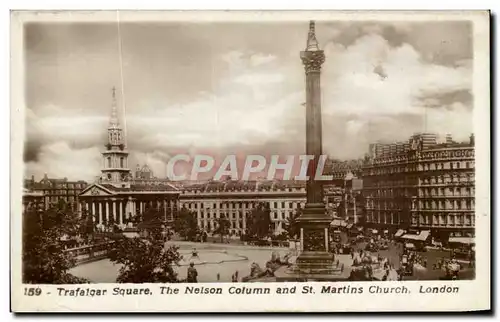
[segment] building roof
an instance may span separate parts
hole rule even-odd
[[[131,184],[130,187],[116,187],[110,184],[99,184],[102,186],[111,191],[122,192],[143,192],[141,191],[153,192],[157,191],[159,192],[174,191],[178,191],[178,189],[170,184],[166,183],[162,184],[156,185],[134,184]]]
[[[296,189],[305,188],[305,182],[295,181],[246,181],[229,180],[225,181],[213,181],[202,183],[186,184],[182,185],[182,190],[190,192],[198,191],[206,193],[209,192],[220,192],[243,191],[250,191],[254,192],[261,191],[273,191],[291,189]]]

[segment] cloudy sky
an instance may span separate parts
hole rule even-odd
[[[61,177],[90,180],[99,175],[111,105],[111,87],[117,86],[121,115],[125,115],[131,165],[148,162],[158,176],[166,176],[165,162],[172,155],[180,153],[206,153],[220,158],[228,154],[243,156],[250,154],[300,154],[304,152],[305,112],[304,73],[299,54],[306,44],[308,22],[294,23],[129,23],[120,25],[123,69],[121,74],[117,24],[29,24],[25,29],[27,136],[24,159],[27,166],[27,175]],[[398,22],[382,24],[378,22],[320,22],[316,24],[317,38],[327,57],[322,72],[322,95],[324,152],[334,158],[345,159],[362,157],[371,142],[401,140],[418,131],[451,133],[456,140],[466,140],[472,131],[472,50],[471,25],[467,22]]]

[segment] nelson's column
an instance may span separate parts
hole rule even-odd
[[[322,182],[315,179],[317,165],[322,152],[322,130],[320,77],[321,67],[325,60],[324,52],[319,48],[315,33],[315,24],[312,20],[310,23],[306,49],[301,52],[301,60],[305,67],[306,81],[306,154],[314,157],[309,164],[307,174],[309,178],[306,185],[307,200],[303,213],[297,220],[300,228],[302,251],[298,258],[294,267],[283,276],[283,280],[330,280],[337,270],[333,268],[333,254],[329,253],[329,234],[328,229],[332,219],[327,215],[324,203]]]

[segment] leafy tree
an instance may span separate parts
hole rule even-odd
[[[142,221],[138,224],[138,228],[146,231],[152,236],[157,239],[163,240],[164,224],[165,226],[164,217],[164,213],[162,209],[159,210],[153,207],[149,207],[141,216],[140,221]]]
[[[226,215],[221,214],[219,218],[216,219],[216,227],[214,231],[214,234],[216,234],[220,235],[221,243],[223,243],[223,237],[229,234],[230,221],[224,216]]]
[[[157,239],[153,234],[145,238],[132,238],[120,237],[115,240],[115,247],[111,252],[109,257],[112,262],[123,265],[119,271],[119,275],[116,281],[119,283],[170,283],[177,282],[177,274],[172,266],[179,261],[181,257],[176,246],[165,247],[162,239]]]
[[[289,215],[289,219],[288,217],[284,224],[284,229],[287,234],[288,238],[289,238],[293,239],[298,237],[300,233],[300,228],[297,219],[302,215],[303,211],[303,209],[299,207]]]
[[[272,223],[271,218],[270,207],[268,203],[261,203],[256,206],[247,217],[247,229],[246,234],[250,237],[255,237],[261,239],[265,238],[269,235],[272,230]]]
[[[138,219],[139,221],[138,228],[148,232],[147,237],[128,238],[122,235],[115,238],[114,248],[110,253],[109,257],[112,262],[122,265],[117,278],[117,283],[168,283],[177,282],[177,275],[173,267],[181,258],[177,247],[174,246],[166,247],[163,236],[164,230],[164,212],[162,208],[158,209],[154,207],[149,207]]]
[[[52,206],[46,211],[39,209],[29,210],[23,214],[23,250],[22,254],[23,262],[23,280],[25,283],[44,284],[61,284],[84,283],[89,281],[78,278],[68,273],[68,271],[75,263],[74,257],[69,253],[64,251],[66,240],[73,238],[79,234],[80,228],[78,224],[80,220],[77,215],[66,203],[62,202]]]
[[[179,212],[177,216],[174,221],[174,229],[179,235],[187,240],[194,240],[199,232],[196,215],[193,211],[191,211],[183,207]]]

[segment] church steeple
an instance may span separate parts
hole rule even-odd
[[[114,86],[112,89],[112,107],[110,120],[109,125],[109,129],[116,129],[120,128],[120,125],[118,117],[116,99],[116,89]]]
[[[111,184],[117,187],[125,187],[129,185],[130,174],[130,170],[128,167],[128,151],[127,153],[123,130],[120,125],[117,108],[116,95],[116,90],[113,86],[112,93],[112,98],[111,115],[107,132],[108,132],[108,141],[106,145],[106,151],[102,152],[103,159],[102,178],[102,182]]]
[[[309,28],[309,30],[307,42],[306,51],[319,51],[319,47],[318,42],[316,38],[315,31],[315,23],[314,21],[310,21]]]
[[[120,125],[117,109],[116,94],[116,90],[113,86],[112,93],[112,99],[111,114],[108,129],[108,144],[112,146],[124,146],[125,144],[124,139],[123,130]]]

